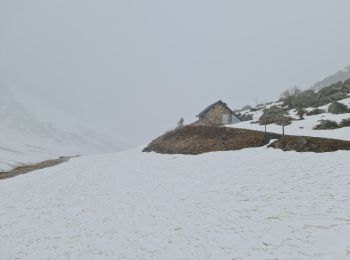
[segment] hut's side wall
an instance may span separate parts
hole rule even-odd
[[[218,126],[223,125],[223,114],[227,114],[228,116],[228,124],[232,124],[232,116],[233,116],[232,112],[225,107],[221,105],[218,105],[214,107],[209,111],[194,124],[197,125],[209,125]]]

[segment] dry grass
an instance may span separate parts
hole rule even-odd
[[[279,139],[268,146],[286,151],[309,152],[331,152],[339,150],[350,150],[350,141],[346,141],[333,139],[298,136],[282,136],[278,134],[261,132],[252,130],[210,126],[197,126],[192,125],[170,131],[154,140],[142,151],[147,152],[155,152],[165,154],[190,154],[195,155],[209,152],[220,151],[238,150],[246,148],[266,146],[272,139]]]
[[[14,177],[19,175],[24,174],[37,170],[51,167],[55,166],[64,162],[66,162],[72,157],[65,157],[63,158],[49,160],[39,163],[30,165],[20,166],[12,170],[4,172],[0,172],[0,180],[9,178]]]
[[[238,150],[250,147],[259,147],[268,144],[271,139],[276,139],[280,138],[280,134],[266,133],[252,130],[221,127],[209,126],[195,126],[191,125],[178,129],[169,132],[152,141],[144,150],[144,152],[149,152],[153,151],[158,153],[169,154],[199,154],[208,152],[219,151]]]
[[[332,152],[340,150],[350,150],[350,141],[339,140],[335,139],[321,138],[314,137],[298,136],[285,136],[268,146],[277,149],[281,149],[285,151],[310,152],[322,153],[323,152]]]

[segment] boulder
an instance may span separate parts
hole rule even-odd
[[[312,129],[316,130],[325,130],[336,129],[340,127],[337,122],[330,120],[322,120],[318,121],[321,122]]]
[[[346,105],[339,102],[333,101],[330,105],[328,109],[328,112],[334,114],[340,114],[347,113],[349,112],[349,108]]]
[[[316,115],[322,114],[327,112],[327,111],[323,109],[316,108],[306,113],[307,116]]]
[[[237,115],[240,120],[243,121],[249,121],[253,120],[253,115],[251,114],[242,114],[238,113]]]
[[[346,118],[348,119],[343,119],[340,124],[340,127],[350,127],[350,118]]]

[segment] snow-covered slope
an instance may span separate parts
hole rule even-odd
[[[124,146],[111,138],[99,134],[85,126],[76,119],[65,113],[52,107],[44,101],[40,100],[23,90],[16,89],[15,87],[8,88],[0,84],[0,117],[1,121],[0,126],[0,171],[10,169],[17,165],[37,162],[42,160],[55,158],[62,155],[65,156],[116,151],[123,149]]]
[[[313,130],[313,127],[317,125],[319,120],[331,120],[335,121],[339,123],[343,119],[350,118],[350,113],[338,114],[322,113],[324,114],[309,116],[304,115],[305,119],[303,120],[298,120],[292,121],[292,124],[285,127],[285,133],[289,135],[297,135],[310,136],[330,138],[346,140],[350,140],[350,127],[346,127],[332,130]],[[263,113],[263,109],[255,112],[245,111],[241,112],[244,113],[253,114],[253,121],[247,121],[232,125],[229,127],[241,128],[264,131],[264,126],[258,124],[252,123],[260,118]],[[282,134],[282,127],[275,124],[267,125],[267,131]],[[350,98],[349,98],[338,101],[350,107]],[[292,117],[298,119],[295,109],[288,112]],[[273,103],[266,106],[268,108],[274,105],[281,105],[281,103]],[[326,105],[319,108],[327,110],[330,104]],[[310,111],[314,108],[307,108],[306,111]]]
[[[77,158],[54,168],[46,169],[9,179],[0,182],[0,254],[2,259],[186,259],[327,259],[350,259],[350,210],[349,175],[350,161],[349,152],[343,151],[322,154],[287,152],[262,147],[230,152],[221,152],[192,156],[148,154],[137,151],[131,151],[108,155]]]

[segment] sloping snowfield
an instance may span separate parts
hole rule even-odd
[[[343,119],[350,118],[350,113],[343,114],[339,115],[334,115],[327,113],[324,114],[311,116],[307,116],[305,120],[292,121],[291,125],[285,126],[285,134],[290,135],[296,135],[329,138],[346,140],[350,141],[350,127],[345,127],[337,129],[329,130],[313,130],[313,127],[319,124],[319,120],[325,119],[334,121],[339,122]],[[253,130],[264,131],[264,126],[257,124],[251,124],[251,121],[247,121],[236,124],[231,125],[228,127],[249,129]],[[282,127],[275,124],[267,125],[267,131],[270,132],[282,134]]]
[[[324,113],[317,115],[309,116],[305,115],[305,120],[300,120],[292,121],[291,124],[285,127],[285,133],[288,135],[296,135],[329,138],[346,140],[350,140],[350,127],[345,127],[337,129],[327,130],[313,130],[314,126],[318,125],[320,120],[330,120],[335,121],[339,123],[344,119],[350,119],[350,113],[338,114]],[[230,125],[228,127],[249,129],[253,130],[264,131],[264,126],[257,124],[252,124],[250,120],[236,124]],[[275,124],[267,125],[267,131],[270,132],[282,134],[282,127]],[[251,112],[246,111],[244,112],[253,115],[253,121],[257,121],[263,113],[261,109],[260,111],[249,113]],[[338,101],[346,105],[350,108],[350,98],[349,98]],[[290,115],[294,118],[298,118],[295,110],[290,110]],[[269,108],[274,105],[280,105],[282,104],[277,102],[265,107]],[[330,104],[318,108],[322,109],[327,110]],[[308,108],[307,111],[310,111],[315,108]]]
[[[109,155],[77,158],[59,166],[0,181],[0,259],[202,259],[350,259],[350,153],[343,151],[323,154],[284,152],[263,147],[230,152],[222,152],[193,156],[146,154],[135,150]]]

